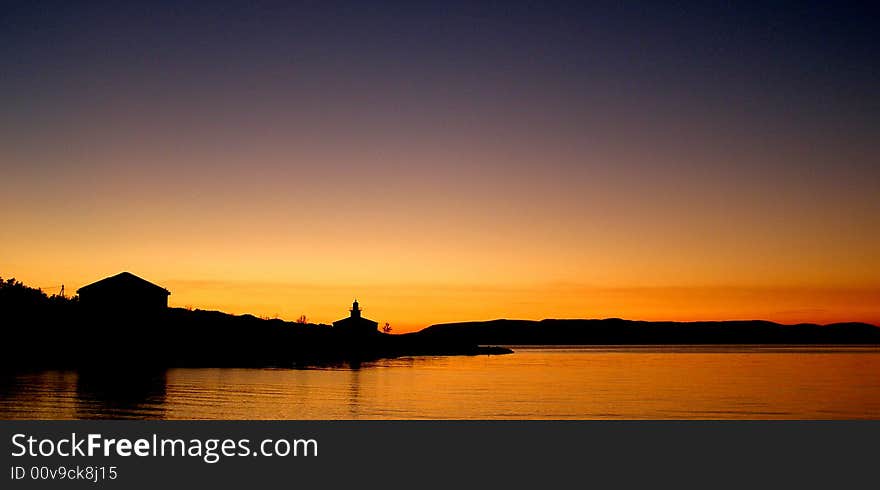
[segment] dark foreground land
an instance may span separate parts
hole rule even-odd
[[[418,332],[399,335],[379,333],[356,336],[344,334],[329,326],[261,319],[250,315],[236,316],[218,312],[170,308],[159,314],[135,317],[87,314],[71,308],[65,315],[41,315],[19,318],[3,327],[4,340],[0,349],[0,364],[9,367],[80,367],[114,365],[130,365],[142,367],[284,367],[345,362],[356,362],[403,356],[505,354],[513,351],[502,347],[483,347],[487,345],[551,345],[774,344],[880,344],[880,328],[869,324],[850,323],[821,326],[812,324],[784,325],[762,321],[699,322],[690,323],[629,321],[618,319],[590,320],[547,320],[539,321],[503,320],[435,325]]]
[[[352,333],[325,325],[287,322],[276,319],[261,319],[251,315],[236,316],[219,312],[173,308],[134,308],[111,304],[102,308],[86,307],[76,297],[48,296],[39,289],[31,288],[13,279],[0,280],[0,368],[66,368],[118,366],[148,368],[184,367],[291,367],[299,365],[354,363],[382,358],[422,355],[470,355],[511,353],[509,349],[498,347],[482,347],[472,343],[455,339],[431,339],[418,335],[392,335],[369,330]]]
[[[3,328],[5,338],[0,353],[0,364],[9,367],[93,367],[109,365],[120,365],[146,367],[282,367],[364,361],[402,356],[506,354],[513,351],[499,347],[485,347],[452,338],[436,339],[415,334],[393,335],[378,332],[356,336],[341,332],[329,326],[262,319],[249,315],[236,316],[219,312],[170,308],[160,313],[133,317],[75,312],[60,317],[24,318]]]
[[[21,368],[132,366],[141,367],[281,367],[363,361],[401,356],[506,354],[513,351],[502,347],[483,347],[487,345],[533,345],[560,344],[583,345],[712,344],[880,344],[880,327],[861,323],[783,325],[762,321],[695,322],[691,323],[629,321],[618,319],[590,320],[548,320],[538,321],[504,320],[436,325],[414,333],[395,335],[373,332],[353,336],[326,325],[305,324],[258,318],[251,315],[235,316],[219,312],[170,308],[150,313],[125,311],[85,311],[75,299],[47,296],[40,291],[7,280],[0,289],[0,367]]]

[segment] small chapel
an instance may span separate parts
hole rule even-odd
[[[333,322],[334,329],[347,334],[360,336],[367,335],[378,334],[377,328],[378,324],[376,321],[370,320],[361,316],[361,310],[358,301],[355,299],[350,310],[350,316]]]

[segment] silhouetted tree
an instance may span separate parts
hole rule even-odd
[[[388,322],[386,322],[382,329],[383,332],[386,333],[390,333],[392,330],[392,328]]]
[[[29,287],[14,278],[4,280],[0,277],[0,305],[4,308],[20,309],[37,306],[48,304],[49,298],[41,289]]]
[[[308,323],[308,319],[306,315],[302,314],[297,318],[296,323],[302,324],[306,324]]]

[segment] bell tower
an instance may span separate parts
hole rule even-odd
[[[351,315],[351,318],[360,318],[361,316],[361,310],[360,310],[358,301],[355,299],[352,305],[352,307],[350,311]]]

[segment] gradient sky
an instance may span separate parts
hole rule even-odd
[[[352,298],[360,298],[367,316],[404,332],[437,322],[499,318],[598,317],[681,320],[759,318],[787,322],[880,321],[880,34],[877,9],[829,2],[687,4],[675,3],[436,2],[148,2],[10,2],[0,12],[0,274],[55,292],[63,282],[68,291],[125,269],[169,288],[171,305],[329,322],[344,316]]]

